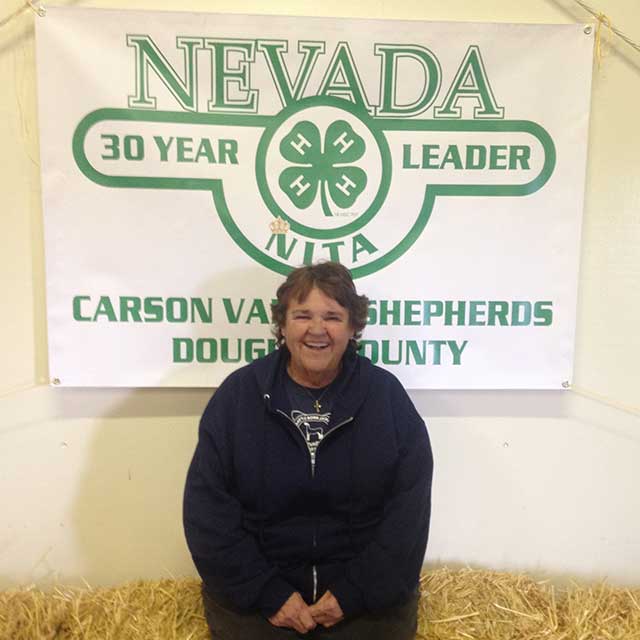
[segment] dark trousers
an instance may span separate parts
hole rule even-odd
[[[207,622],[211,631],[212,640],[296,640],[304,637],[310,640],[414,640],[417,626],[417,609],[419,597],[418,592],[405,604],[385,610],[375,614],[370,613],[343,621],[328,629],[320,625],[306,634],[300,634],[294,630],[272,626],[260,613],[246,613],[231,609],[228,605],[224,606],[213,598],[203,589],[202,593]]]

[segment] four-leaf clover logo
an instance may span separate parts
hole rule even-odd
[[[279,178],[280,187],[297,209],[306,209],[315,201],[319,189],[322,209],[325,216],[333,216],[329,202],[333,202],[339,209],[350,208],[365,188],[367,183],[367,176],[364,170],[356,166],[350,166],[363,156],[366,146],[363,138],[356,133],[347,121],[337,120],[330,124],[326,131],[322,145],[320,132],[315,124],[309,121],[299,121],[280,143],[280,152],[285,159],[294,165],[284,169]]]

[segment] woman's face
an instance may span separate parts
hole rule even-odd
[[[343,307],[334,299],[327,296],[315,286],[304,301],[296,299],[291,300],[287,309],[284,326],[281,330],[290,353],[289,373],[294,380],[300,384],[312,387],[322,387],[330,383],[338,374],[342,357],[354,332],[351,326],[348,310]]]

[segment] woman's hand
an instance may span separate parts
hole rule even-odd
[[[337,600],[328,589],[319,600],[309,608],[315,622],[327,628],[331,627],[341,621],[344,617],[343,612]]]
[[[311,613],[311,609],[306,603],[298,592],[294,592],[281,607],[279,611],[268,619],[271,624],[277,627],[285,627],[294,629],[300,633],[304,634],[313,629],[317,626]]]

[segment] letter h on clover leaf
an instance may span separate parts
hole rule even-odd
[[[308,121],[300,121],[280,142],[280,153],[291,165],[283,170],[279,178],[280,187],[288,197],[296,208],[303,210],[308,208],[314,201],[319,189],[322,209],[325,216],[333,216],[329,201],[342,209],[351,207],[367,185],[367,175],[363,169],[352,165],[363,156],[366,146],[362,137],[358,135],[345,120],[337,120],[330,124],[324,136],[324,146],[322,143],[320,133],[316,125]]]

